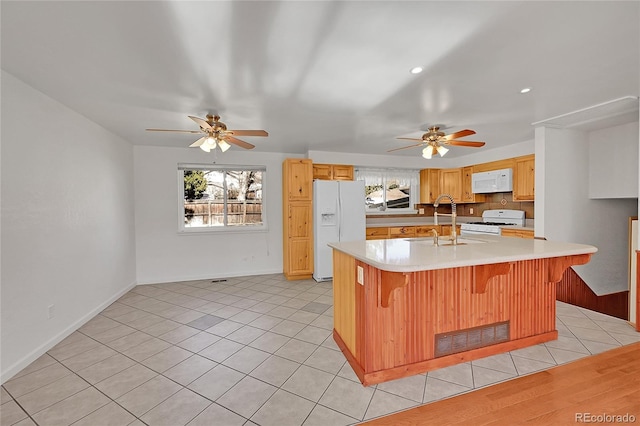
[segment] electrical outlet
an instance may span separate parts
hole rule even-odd
[[[364,272],[363,268],[361,266],[357,266],[357,282],[362,285],[363,285],[363,283],[364,277],[363,279]]]
[[[419,210],[419,214],[424,214],[425,211],[424,208],[420,208]]]
[[[472,208],[470,208],[469,211],[472,216],[474,212],[474,209]]]
[[[51,319],[55,316],[55,306],[56,305],[52,304],[48,306],[48,318]]]

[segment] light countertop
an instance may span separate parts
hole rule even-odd
[[[383,219],[381,218],[367,219],[366,228],[388,227],[409,226],[423,226],[434,225],[434,220],[432,216],[424,216],[419,218],[405,218]],[[476,217],[459,216],[456,221],[458,225],[467,222],[481,221],[482,218]],[[504,227],[511,229],[520,229],[534,231],[533,220],[524,227],[510,225]],[[438,219],[438,225],[451,226],[451,218],[443,217]]]
[[[441,237],[439,246],[433,246],[433,238],[404,238],[330,243],[329,246],[379,269],[394,272],[411,272],[507,262],[595,253],[597,248],[589,245],[532,239],[513,238],[487,235],[459,236],[458,241],[467,243],[455,246],[447,245],[447,237]]]

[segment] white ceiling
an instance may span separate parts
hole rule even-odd
[[[533,139],[532,123],[621,97],[639,95],[640,69],[640,2],[569,2],[291,1],[108,2],[1,1],[1,68],[134,144],[185,147],[198,136],[145,132],[144,128],[197,129],[187,115],[205,116],[209,112],[218,113],[230,129],[266,129],[269,138],[243,137],[256,146],[256,151],[304,153],[309,150],[380,154],[408,143],[394,139],[399,136],[419,137],[427,125],[442,124],[448,133],[467,128],[478,133],[464,139],[486,141],[486,150]],[[476,149],[453,147],[447,157],[467,155]],[[392,153],[396,155],[420,155],[418,148]],[[417,76],[409,73],[410,68],[420,65],[426,70]],[[529,85],[533,90],[524,96],[518,92]]]

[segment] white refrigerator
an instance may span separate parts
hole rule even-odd
[[[313,217],[314,239],[314,270],[313,277],[317,282],[331,280],[333,276],[332,250],[327,244],[332,242],[366,240],[365,197],[364,181],[339,181],[315,180],[313,184]]]

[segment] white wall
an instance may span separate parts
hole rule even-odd
[[[542,131],[536,128],[536,145],[543,144],[541,147],[536,146],[536,176],[541,171],[538,167],[542,166],[544,174],[542,200],[537,185],[536,204],[536,235],[552,240],[589,244],[597,247],[598,251],[587,265],[574,267],[576,271],[596,294],[601,295],[627,290],[628,244],[628,217],[637,214],[637,201],[633,199],[619,199],[597,200],[589,199],[588,186],[589,165],[588,134],[582,131],[546,128]],[[538,210],[542,210],[542,221]]]
[[[337,152],[315,151],[309,150],[306,157],[311,159],[316,163],[350,164],[358,166],[389,168],[421,169],[430,168],[453,168],[488,162],[531,154],[534,152],[535,146],[534,140],[531,140],[498,148],[482,148],[478,149],[468,148],[469,154],[458,157],[444,157],[434,156],[431,160],[423,159],[420,150],[416,150],[412,156],[388,154],[384,155],[343,153]]]
[[[283,269],[282,246],[282,163],[284,159],[295,155],[253,152],[235,149],[217,154],[218,164],[250,165],[263,165],[267,167],[263,193],[268,232],[234,232],[195,234],[178,234],[178,204],[182,193],[178,186],[177,163],[214,163],[214,154],[191,148],[171,148],[134,146],[137,268],[138,283],[149,283],[276,273],[281,273]]]
[[[1,180],[2,184],[1,237],[1,309],[1,381],[5,381],[73,331],[135,284],[135,258],[132,145],[3,71],[1,76],[2,102],[2,130]],[[48,305],[55,305],[53,319],[48,319]]]
[[[589,151],[589,198],[638,198],[638,169],[639,141],[638,122],[632,122],[626,124],[592,131],[588,133]]]

